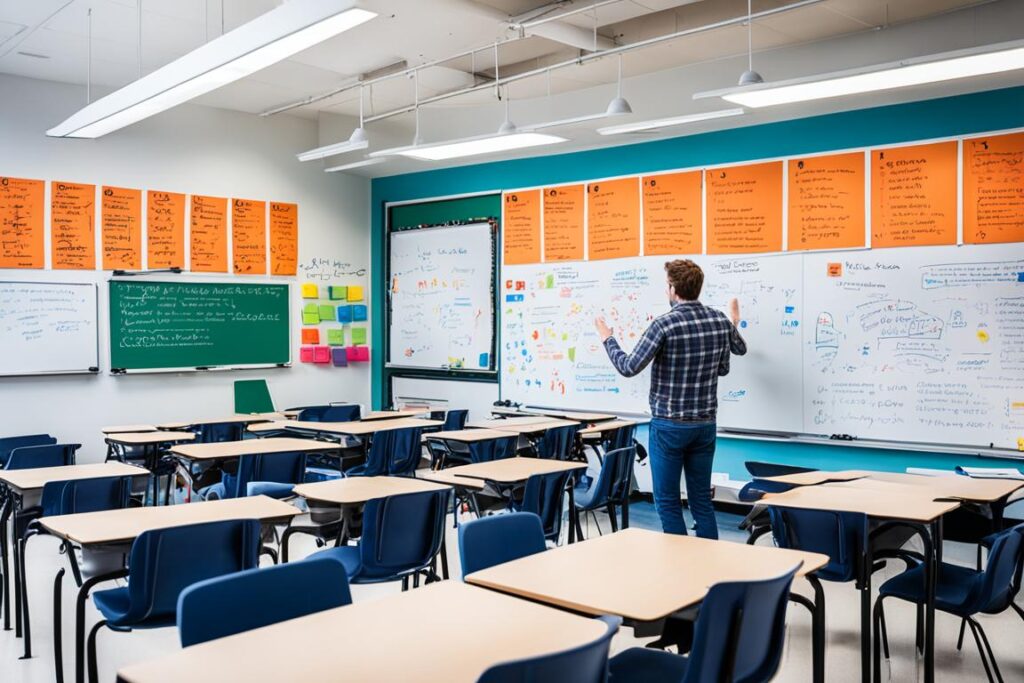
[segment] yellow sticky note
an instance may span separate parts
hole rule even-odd
[[[1018,438],[1017,442],[1018,450],[1024,452],[1024,437],[1020,437],[1022,438]]]
[[[302,298],[311,299],[319,298],[318,287],[316,283],[302,283],[301,290]]]
[[[347,301],[363,301],[363,287],[356,285],[349,285],[347,289]]]
[[[977,339],[983,343],[989,342],[990,336],[986,330],[982,329],[978,329],[976,333]]]

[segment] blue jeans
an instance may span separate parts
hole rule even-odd
[[[680,479],[685,474],[689,505],[696,524],[696,533],[699,538],[718,539],[718,530],[711,497],[711,472],[716,443],[716,423],[683,423],[655,417],[650,423],[649,444],[654,500],[665,533],[687,535],[686,524],[682,514]]]

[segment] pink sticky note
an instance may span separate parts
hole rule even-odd
[[[358,347],[350,346],[346,348],[346,354],[348,362],[353,362],[357,361],[358,357]]]
[[[362,362],[369,362],[369,347],[365,346],[357,346],[356,349],[357,356],[355,361]]]
[[[331,361],[330,347],[326,346],[314,346],[313,349],[313,363],[330,363]]]
[[[314,362],[314,347],[310,346],[302,346],[300,349],[300,355],[299,360],[303,363],[310,363]]]

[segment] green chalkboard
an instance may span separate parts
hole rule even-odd
[[[289,285],[240,283],[209,283],[111,280],[109,284],[110,366],[114,371],[171,368],[200,368],[289,363],[290,359],[289,318]]]

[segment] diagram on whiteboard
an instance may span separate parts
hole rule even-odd
[[[807,256],[805,264],[805,299],[814,316],[813,337],[808,335],[806,350],[804,431],[815,433],[846,433],[861,437],[940,443],[964,443],[1013,447],[1024,432],[1024,252],[1018,244],[993,247],[973,247],[970,251],[949,247]]]

